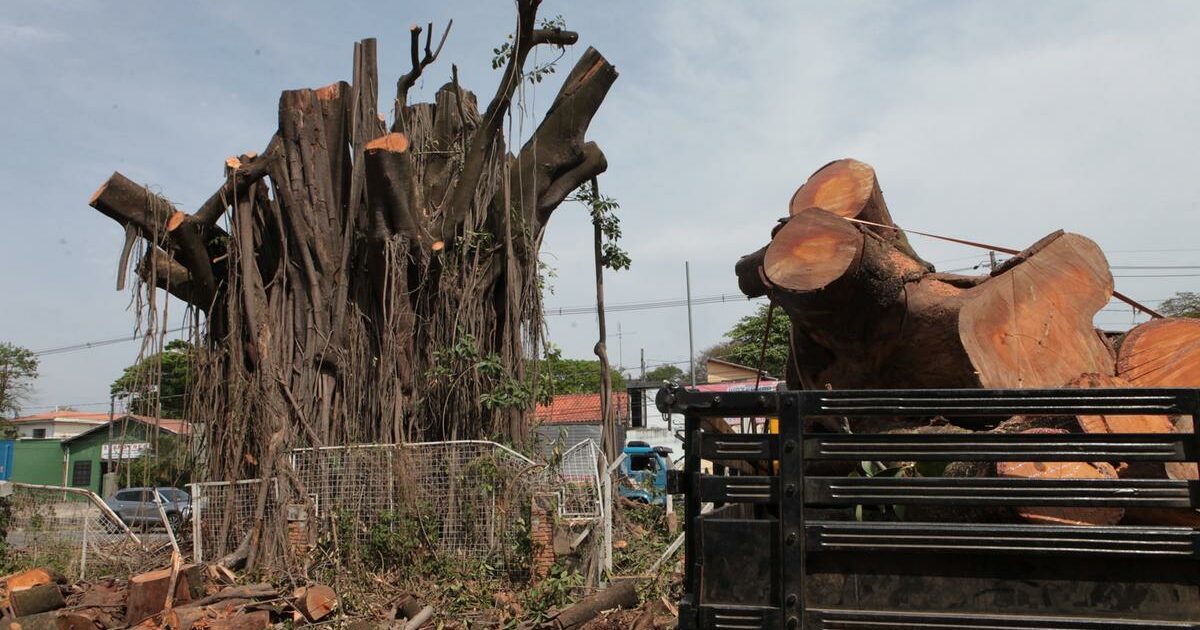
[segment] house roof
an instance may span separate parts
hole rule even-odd
[[[9,421],[14,423],[39,422],[58,420],[78,421],[103,423],[108,421],[110,416],[107,412],[99,413],[83,412],[67,409],[61,410],[51,411],[15,418]]]
[[[710,357],[706,359],[706,363],[717,363],[733,367],[744,369],[753,372],[757,370],[753,367],[744,365],[714,357]]]
[[[568,394],[555,396],[550,405],[538,405],[535,411],[535,419],[538,423],[554,425],[559,424],[577,424],[598,423],[601,417],[600,410],[601,397],[598,392],[588,394]],[[615,409],[619,410],[628,408],[628,395],[624,392],[614,392],[612,396],[612,403]]]
[[[177,419],[161,419],[133,414],[127,414],[114,418],[113,423],[121,422],[127,419],[135,421],[150,427],[157,427],[162,430],[175,435],[188,435],[191,431],[190,423]],[[64,443],[71,442],[92,434],[105,428],[108,423],[106,422],[77,435],[64,439]]]

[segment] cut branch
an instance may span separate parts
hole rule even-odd
[[[278,135],[274,135],[263,154],[256,156],[244,156],[227,161],[228,171],[226,181],[223,186],[206,200],[194,214],[196,220],[208,224],[214,224],[232,204],[236,196],[245,192],[254,183],[260,180],[268,174],[270,163],[280,157],[280,141]]]
[[[403,109],[407,102],[408,92],[420,77],[426,67],[435,62],[443,47],[452,26],[454,20],[449,20],[435,50],[431,50],[432,23],[428,23],[424,51],[424,57],[420,57],[419,47],[422,28],[414,23],[410,28],[410,46],[411,70],[397,80],[396,111],[394,131],[403,131],[401,124]]]

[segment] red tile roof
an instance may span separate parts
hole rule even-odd
[[[535,411],[535,420],[542,424],[577,424],[598,423],[600,419],[600,408],[601,398],[599,392],[589,394],[568,394],[555,396],[551,405],[538,405]],[[612,396],[612,403],[618,417],[625,415],[628,411],[628,395],[624,392],[614,392]]]

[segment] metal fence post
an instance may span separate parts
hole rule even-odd
[[[193,539],[193,558],[196,563],[203,563],[202,534],[202,523],[201,523],[203,507],[202,486],[195,484],[188,484],[191,491],[191,512]]]
[[[792,630],[800,628],[804,613],[803,580],[805,574],[804,503],[803,419],[801,409],[803,394],[790,392],[779,395],[779,426],[780,442],[778,510],[780,524],[779,531],[781,540],[777,547],[781,550],[779,559],[779,586],[780,608],[787,629]]]

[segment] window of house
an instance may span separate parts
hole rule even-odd
[[[90,486],[91,482],[92,460],[80,460],[73,463],[72,472],[72,486],[85,487]]]
[[[42,439],[46,438],[47,429],[41,428],[39,429],[32,429],[32,437],[36,439]]]

